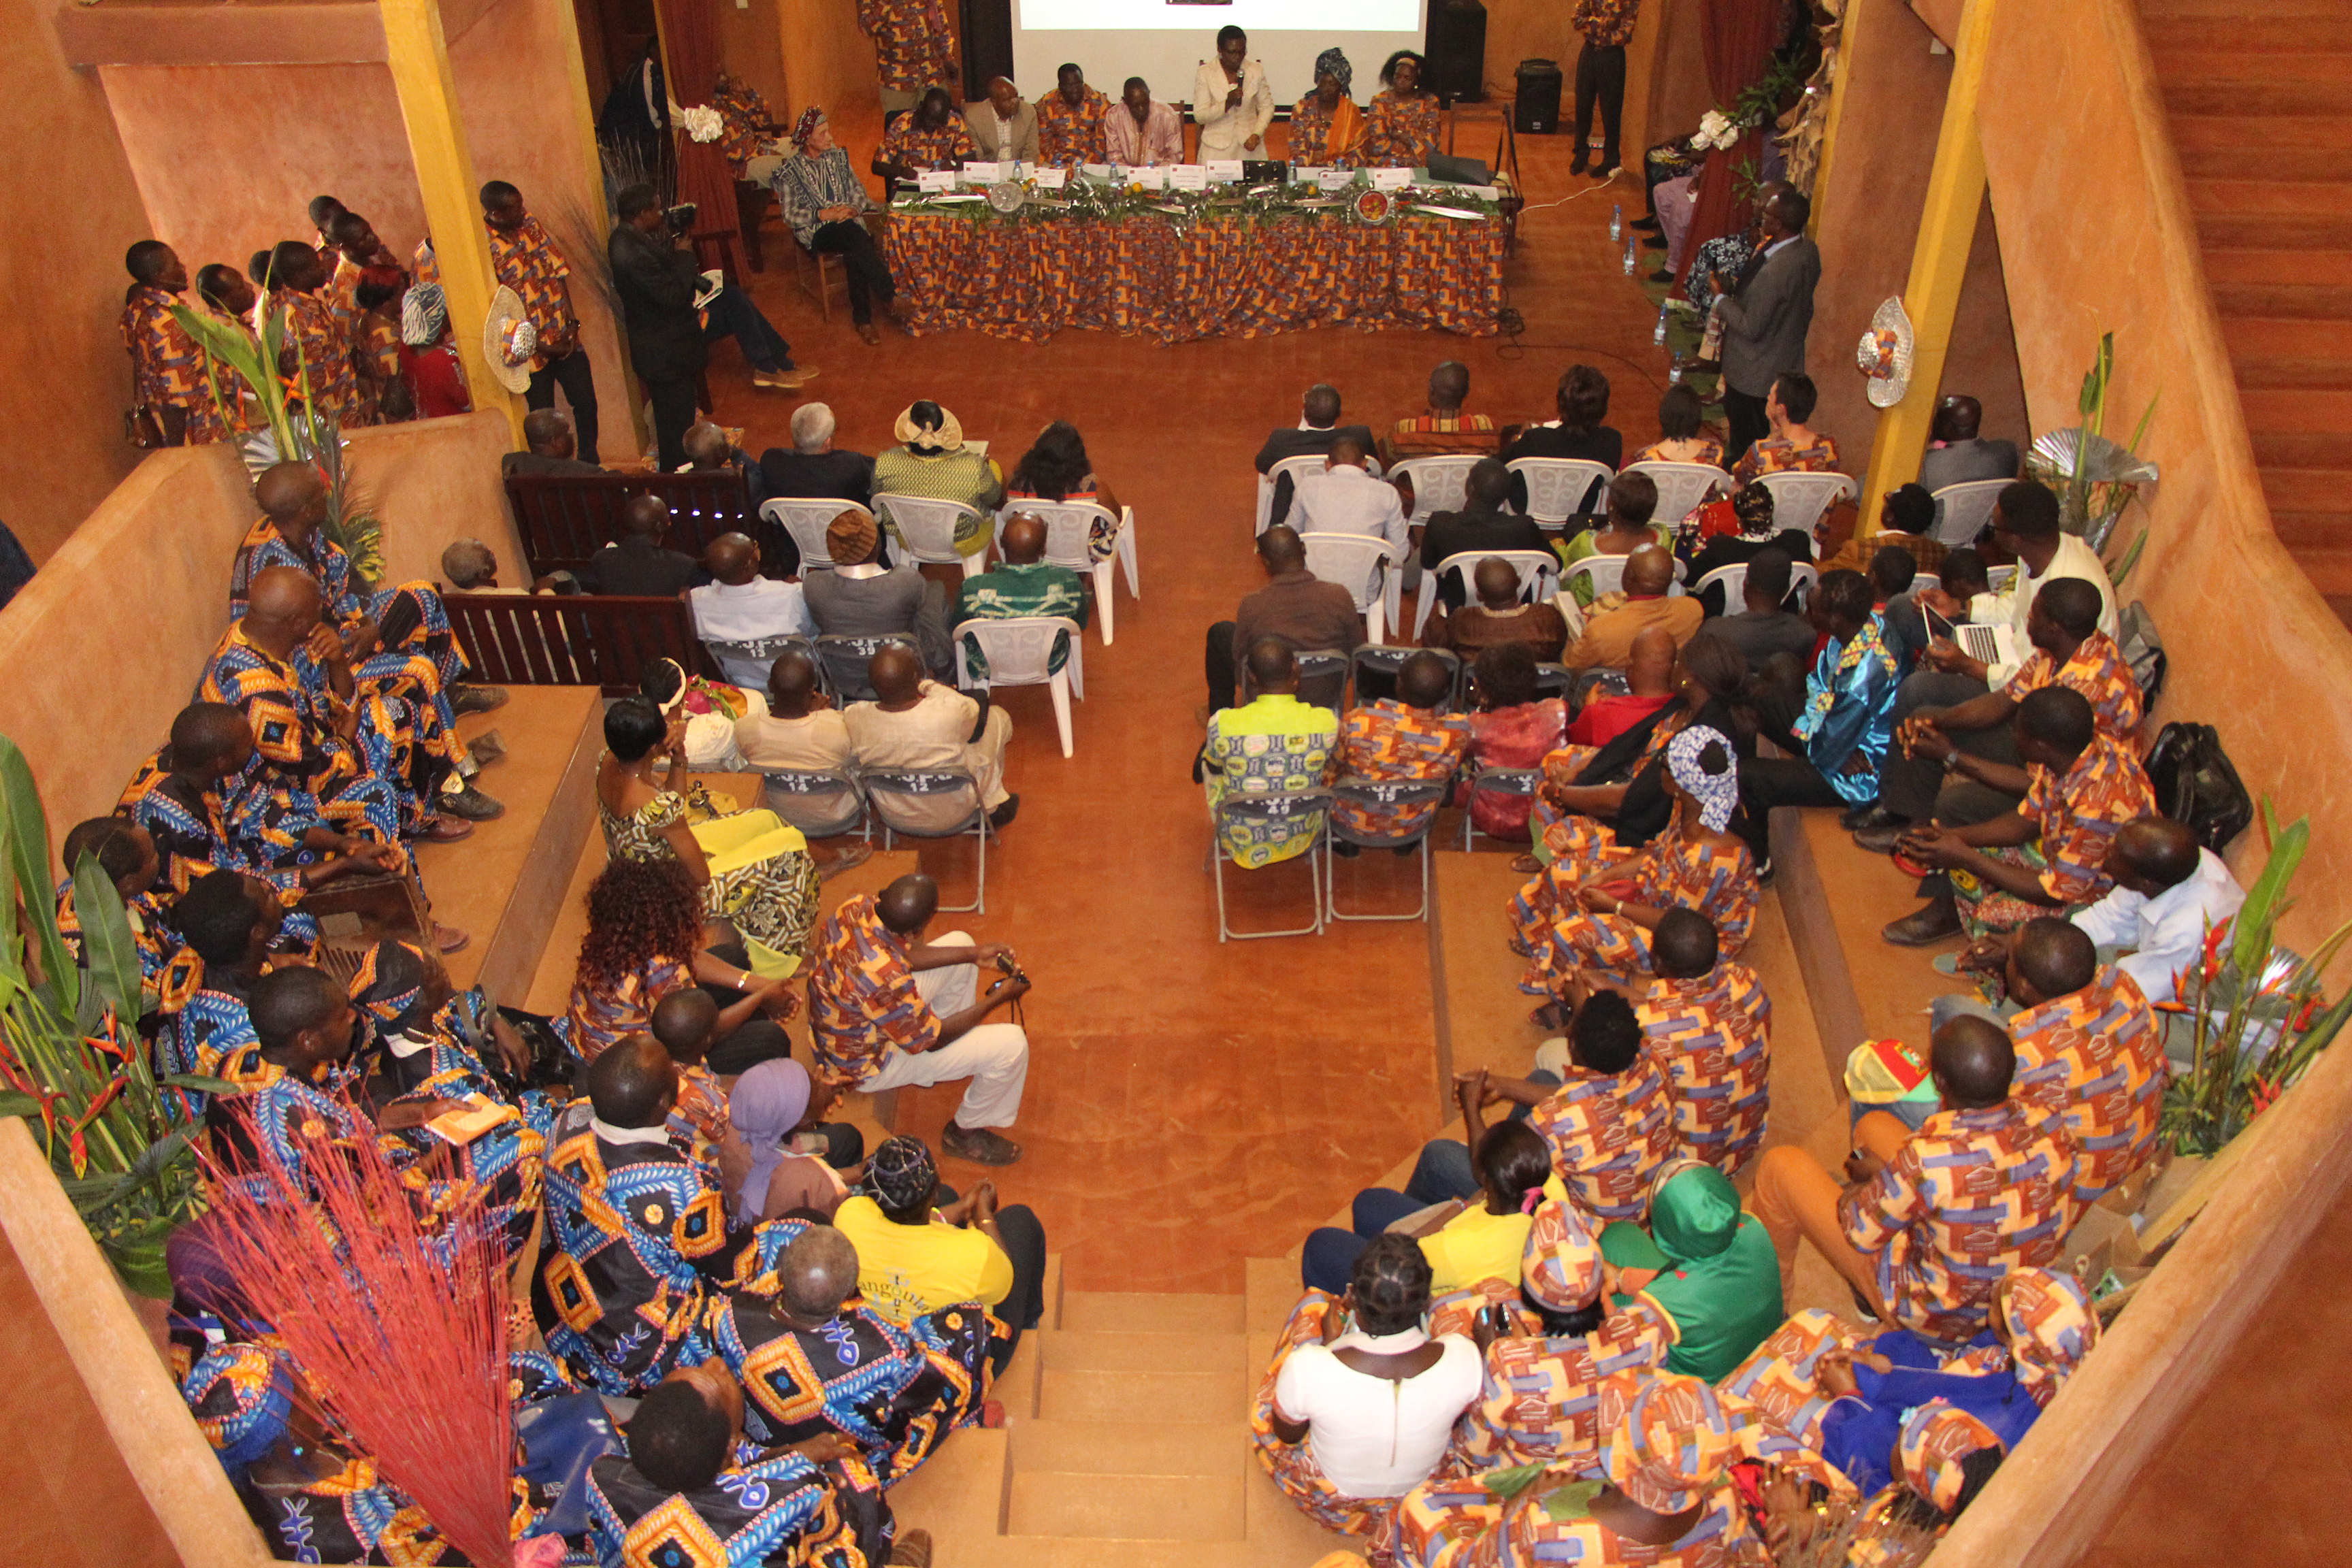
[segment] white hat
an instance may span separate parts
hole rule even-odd
[[[1901,297],[1892,297],[1882,303],[1874,313],[1871,328],[1860,340],[1857,355],[1858,365],[1867,379],[1866,395],[1871,404],[1881,408],[1895,405],[1906,395],[1916,347],[1916,334]]]
[[[509,392],[520,393],[528,391],[537,343],[536,331],[530,321],[522,301],[512,289],[502,284],[494,291],[483,331],[483,354],[496,378]]]

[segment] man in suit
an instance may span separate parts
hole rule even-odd
[[[1979,439],[1982,406],[1975,397],[1957,395],[1944,397],[1937,406],[1931,426],[1930,444],[1920,463],[1919,485],[1929,492],[1947,486],[1973,481],[2015,479],[2020,458],[2014,442]]]
[[[1770,430],[1765,403],[1778,375],[1804,369],[1806,342],[1821,267],[1819,249],[1803,233],[1810,216],[1810,202],[1802,194],[1785,188],[1768,198],[1762,213],[1762,244],[1735,280],[1716,273],[1710,281],[1723,298],[1718,307],[1724,328],[1721,359],[1730,453],[1742,452]]]
[[[1367,426],[1360,424],[1342,426],[1338,424],[1341,412],[1341,395],[1328,384],[1317,384],[1307,390],[1302,404],[1302,421],[1298,427],[1272,430],[1255,458],[1257,472],[1266,474],[1276,463],[1290,458],[1309,455],[1328,457],[1334,443],[1342,438],[1352,439],[1367,451],[1373,449],[1373,438]],[[1273,523],[1282,523],[1287,513],[1292,494],[1289,475],[1277,479],[1270,516]]]
[[[1041,153],[1035,108],[1023,100],[1014,82],[1000,75],[989,82],[986,100],[964,105],[963,117],[982,159],[988,161],[1022,160],[1037,163]]]

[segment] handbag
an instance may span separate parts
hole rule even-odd
[[[2162,689],[2167,670],[2167,655],[2152,617],[2142,601],[2135,601],[2119,613],[2116,640],[2119,650],[2141,691],[2145,709],[2152,709]]]
[[[2253,820],[2252,802],[2211,725],[2177,721],[2163,725],[2145,763],[2161,813],[2191,826],[2204,846],[2219,853]]]

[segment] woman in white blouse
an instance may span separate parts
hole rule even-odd
[[[1371,1537],[1379,1552],[1391,1536],[1396,1500],[1431,1476],[1443,1456],[1457,1418],[1480,1394],[1483,1365],[1475,1344],[1459,1335],[1431,1336],[1425,1326],[1431,1295],[1431,1269],[1411,1237],[1389,1233],[1375,1239],[1358,1258],[1347,1292],[1339,1299],[1313,1290],[1295,1310],[1261,1391],[1254,1436],[1261,1460],[1292,1500],[1326,1527]]]
[[[1227,25],[1217,34],[1217,58],[1199,64],[1192,112],[1200,128],[1197,159],[1202,163],[1265,157],[1265,134],[1273,118],[1274,105],[1261,63],[1247,58],[1247,37],[1241,27]]]

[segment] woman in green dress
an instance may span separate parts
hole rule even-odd
[[[1680,1160],[1663,1166],[1653,1182],[1648,1230],[1625,1221],[1608,1225],[1599,1237],[1602,1254],[1620,1272],[1618,1303],[1625,1304],[1634,1291],[1644,1291],[1674,1318],[1681,1337],[1667,1359],[1666,1371],[1717,1381],[1739,1365],[1785,1319],[1777,1257],[1760,1221],[1742,1212],[1738,1193],[1722,1172],[1699,1161]]]

